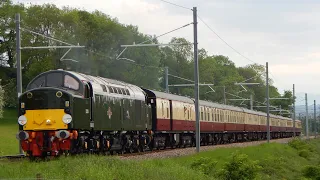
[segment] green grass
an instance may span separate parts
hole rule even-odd
[[[34,178],[39,172],[43,178],[68,179],[134,179],[153,179],[157,180],[184,179],[220,179],[215,175],[222,172],[221,170],[226,168],[225,163],[231,164],[232,171],[236,171],[240,174],[244,172],[241,162],[238,170],[235,161],[231,161],[232,154],[238,153],[236,157],[240,157],[240,153],[248,155],[248,159],[244,159],[244,163],[250,168],[255,168],[258,174],[255,179],[289,179],[298,180],[303,179],[303,170],[306,165],[315,165],[319,164],[320,143],[320,139],[310,140],[306,146],[295,149],[287,144],[281,144],[273,143],[241,148],[224,148],[206,152],[202,152],[196,155],[166,159],[137,161],[135,160],[121,160],[117,157],[95,156],[91,156],[85,155],[73,157],[64,157],[46,162],[30,162],[26,160],[12,162],[5,160],[0,160],[0,178]],[[192,168],[192,164],[199,158],[206,158],[210,161],[218,163],[213,163],[209,165],[209,162],[200,165],[206,168],[206,172],[202,169]],[[300,148],[309,149],[310,155],[306,158],[299,156]]]
[[[297,177],[301,177],[301,167],[309,164],[309,161],[303,158],[298,155],[297,151],[288,145],[281,144],[277,143],[272,143],[268,144],[262,144],[258,146],[252,146],[244,148],[228,148],[218,149],[213,151],[203,152],[199,154],[191,156],[176,158],[171,160],[182,165],[190,166],[194,159],[203,157],[207,157],[213,160],[217,161],[216,167],[211,167],[219,170],[223,168],[226,162],[230,162],[232,154],[236,152],[240,154],[244,154],[248,155],[248,159],[256,161],[259,166],[261,166],[260,177],[264,177],[261,179],[294,179]],[[320,143],[319,139],[318,141],[319,145]]]
[[[35,178],[37,173],[41,173],[42,177],[58,179],[115,179],[119,180],[121,179],[125,180],[157,179],[166,180],[186,179],[194,180],[207,178],[199,172],[191,170],[191,172],[187,166],[181,166],[178,164],[173,162],[167,163],[159,161],[145,161],[139,162],[119,160],[119,159],[112,157],[83,156],[83,157],[59,158],[59,160],[55,160],[48,162],[32,163],[27,161],[17,162],[6,162],[0,163],[0,178]]]
[[[18,141],[16,138],[16,134],[18,131],[17,117],[17,113],[16,110],[6,110],[5,109],[3,118],[0,118],[0,156],[6,155],[10,155],[17,154],[19,151],[19,146]]]

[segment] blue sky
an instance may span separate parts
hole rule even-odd
[[[297,98],[304,99],[304,93],[309,93],[309,104],[313,103],[313,98],[320,102],[320,84],[315,80],[320,79],[320,20],[320,11],[316,11],[320,8],[320,1],[312,0],[241,0],[215,0],[166,0],[168,1],[191,8],[196,5],[199,12],[199,16],[226,41],[238,51],[253,61],[265,65],[267,60],[269,63],[270,75],[281,92],[286,89],[292,89],[292,83],[296,85]],[[46,2],[55,4],[60,7],[66,5],[91,11],[97,9],[113,17],[117,17],[121,23],[137,25],[140,31],[144,33],[158,35],[192,22],[192,11],[174,6],[159,0],[67,0],[15,0],[14,2],[34,3],[39,4]],[[198,25],[199,41],[199,48],[205,48],[211,54],[221,54],[227,56],[239,66],[247,65],[252,62],[242,57],[227,46],[200,21]],[[194,33],[191,26],[158,39],[162,42],[168,42],[171,38],[176,36],[183,37],[192,42]],[[305,103],[300,100],[299,104]]]

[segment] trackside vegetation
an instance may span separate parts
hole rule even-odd
[[[117,157],[84,155],[72,157],[64,157],[46,162],[31,162],[27,160],[16,161],[0,160],[0,179],[13,178],[34,178],[38,176],[48,179],[109,179],[113,180],[128,179],[150,179],[154,180],[173,179],[220,179],[224,180],[245,179],[291,179],[295,180],[320,179],[320,139],[305,140],[295,139],[286,144],[273,143],[239,148],[223,148],[188,156],[164,159],[134,160],[124,160]],[[18,144],[14,134],[18,131],[16,124],[15,110],[4,110],[4,118],[0,119],[0,155],[10,155],[18,153]]]
[[[134,160],[125,160],[118,157],[84,155],[72,157],[64,157],[46,162],[31,162],[28,160],[15,161],[11,162],[7,160],[0,160],[0,178],[34,178],[38,175],[44,178],[53,179],[133,179],[208,179],[220,179],[224,180],[245,179],[291,179],[295,180],[320,179],[320,173],[319,159],[320,149],[320,139],[315,139],[304,141],[296,139],[287,144],[272,143],[240,148],[223,148],[212,151],[202,152],[200,154],[189,156],[164,159]]]

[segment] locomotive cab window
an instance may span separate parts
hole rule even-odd
[[[47,77],[46,86],[53,87],[62,87],[63,83],[63,77],[62,73],[58,72],[54,73],[51,73],[47,74]]]
[[[45,86],[45,76],[41,76],[36,79],[30,84],[29,85],[27,89],[31,89]]]
[[[70,74],[58,71],[53,71],[51,72],[43,73],[30,82],[27,87],[27,90],[44,87],[50,87],[66,89],[71,90],[74,92],[82,95],[83,93],[83,86],[80,86],[81,81],[75,77],[74,77]]]
[[[66,87],[74,90],[78,90],[79,88],[79,82],[74,78],[68,75],[65,75],[64,82],[64,87]]]

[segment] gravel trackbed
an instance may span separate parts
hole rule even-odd
[[[174,149],[170,149],[158,151],[156,151],[149,153],[136,155],[134,154],[126,156],[119,156],[120,159],[135,160],[157,159],[163,158],[167,158],[181,156],[190,155],[196,153],[195,151],[195,147],[188,147],[190,148]],[[219,145],[214,145],[202,146],[200,147],[200,151],[206,151],[213,150],[219,148],[225,148],[240,147],[253,146],[262,144],[267,142],[266,140],[264,141],[256,141],[241,143],[235,143]],[[283,143],[287,143],[293,138],[283,138],[285,139],[280,139],[270,140],[270,142]],[[310,138],[314,138],[316,137],[310,136]],[[306,138],[301,138],[304,139]]]

